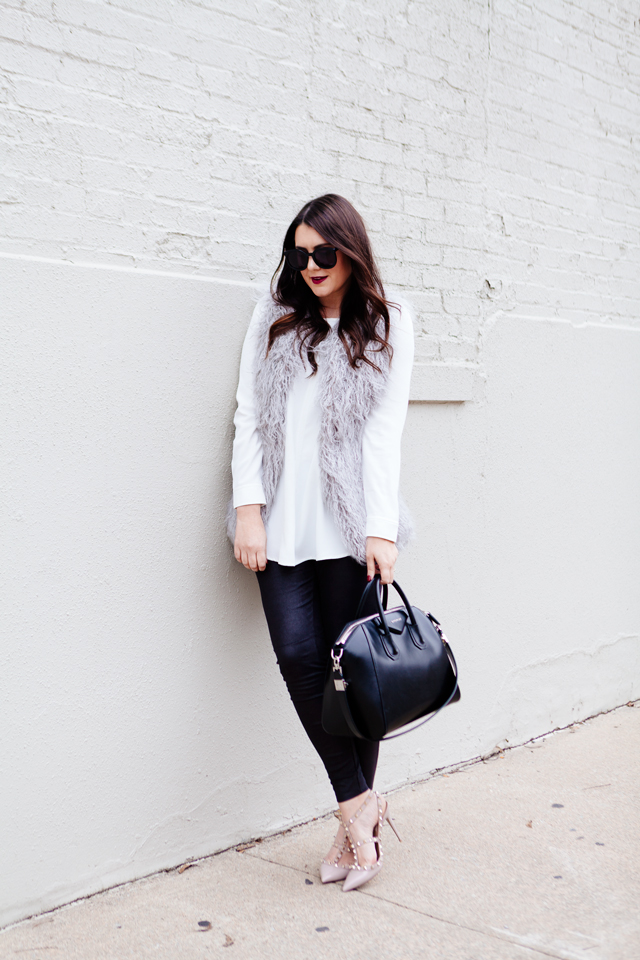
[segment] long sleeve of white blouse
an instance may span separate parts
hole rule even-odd
[[[241,357],[239,381],[236,397],[237,401],[237,409],[234,417],[235,433],[232,458],[233,500],[234,507],[250,504],[266,504],[262,480],[262,446],[256,423],[256,416],[254,394],[254,376],[258,311],[255,310],[245,338]]]
[[[414,338],[412,317],[408,306],[404,303],[401,310],[391,309],[390,314],[391,323],[390,342],[393,350],[386,390],[381,400],[368,417],[363,435],[363,477],[367,519],[365,536],[375,536],[395,542],[398,533],[399,507],[398,497],[401,456],[401,439],[407,413],[414,353]]]

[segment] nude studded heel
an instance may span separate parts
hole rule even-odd
[[[389,805],[387,800],[386,810],[383,818],[383,822],[387,822],[395,835],[399,842],[403,842],[400,836],[393,820],[389,814]]]
[[[354,854],[355,863],[347,869],[347,875],[342,888],[345,893],[353,890],[367,882],[379,873],[382,867],[383,855],[381,844],[381,832],[383,823],[387,821],[400,842],[401,839],[393,821],[389,815],[389,805],[387,801],[383,814],[382,799],[378,793],[371,791],[360,808],[348,822],[344,824],[346,834]],[[370,838],[355,841],[350,828],[356,819],[361,815],[369,801],[375,797],[379,816]],[[374,843],[377,853],[377,861],[373,864],[360,864],[359,860],[358,849],[368,843]]]

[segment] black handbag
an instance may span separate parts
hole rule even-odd
[[[401,728],[421,718],[421,723],[431,719],[445,706],[460,699],[456,661],[439,623],[433,615],[410,605],[400,586],[394,581],[393,585],[403,602],[401,606],[387,609],[387,586],[382,587],[377,574],[364,590],[355,620],[346,625],[333,646],[323,698],[322,725],[327,734],[377,741],[410,732]]]

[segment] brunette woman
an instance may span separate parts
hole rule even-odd
[[[380,871],[382,856],[380,836],[383,821],[389,822],[388,803],[373,791],[378,752],[377,743],[326,734],[321,725],[322,696],[330,650],[344,625],[354,618],[365,584],[378,572],[383,583],[392,583],[398,550],[408,541],[412,526],[398,493],[401,437],[406,416],[413,355],[412,319],[407,305],[386,300],[362,218],[345,198],[330,193],[305,204],[285,233],[282,258],[274,276],[271,293],[257,303],[242,350],[233,453],[233,502],[228,525],[236,559],[257,574],[264,610],[277,660],[298,716],[326,768],[338,802],[340,828],[320,871],[323,883],[344,879],[343,891],[356,888]]]

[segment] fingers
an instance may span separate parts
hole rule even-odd
[[[383,558],[381,557],[377,557],[377,565],[382,585],[383,584],[389,584],[393,583],[395,562],[387,557]]]
[[[250,549],[242,551],[242,559],[241,561],[246,568],[256,573],[260,569],[264,569],[264,567],[259,567],[257,556],[257,551],[254,549]]]
[[[372,580],[375,575],[376,571],[376,564],[375,559],[372,553],[367,552],[366,560],[367,562],[367,578],[369,581]]]
[[[241,563],[246,568],[254,572],[263,571],[266,567],[267,562],[266,551],[266,545],[261,547],[245,546],[236,545],[234,548],[234,555],[237,561]]]
[[[264,570],[267,564],[266,549],[266,534],[260,511],[260,505],[247,505],[237,508],[237,519],[236,536],[234,546],[234,556],[246,569],[256,572]]]
[[[367,575],[370,580],[376,572],[380,574],[381,584],[393,584],[396,563],[398,552],[394,543],[381,538],[369,537],[367,541],[366,555],[367,565]]]

